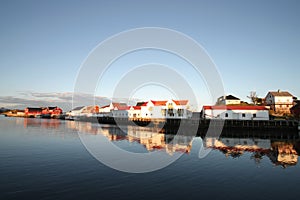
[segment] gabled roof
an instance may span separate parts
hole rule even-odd
[[[232,95],[228,95],[224,98],[227,100],[240,100],[240,99]]]
[[[43,109],[42,108],[30,107],[25,108],[29,111],[42,111]]]
[[[105,105],[105,106],[100,107],[102,108],[106,108],[111,106],[109,105]]]
[[[78,107],[74,107],[76,108],[72,109],[73,111],[80,110],[85,106],[80,106]]]
[[[292,97],[294,96],[289,93],[290,92],[284,91],[280,91],[274,92],[276,91],[270,91],[269,93],[273,96],[279,96],[283,97],[281,96],[288,97]]]
[[[120,103],[112,102],[112,104],[114,108],[118,108],[119,110],[127,108],[127,104],[125,103]]]
[[[119,106],[121,107],[114,107],[118,109],[114,109],[116,110],[129,110],[131,106]]]
[[[135,110],[141,110],[141,106],[133,106],[131,107]]]
[[[189,100],[171,100],[177,105],[187,105],[188,101]]]
[[[137,102],[136,106],[146,106],[148,102]]]
[[[203,106],[203,109],[206,110],[269,110],[264,106]]]
[[[50,110],[53,110],[59,108],[56,106],[52,106],[47,108]]]
[[[157,101],[151,100],[151,101],[154,105],[155,106],[165,106],[167,102],[168,101]]]

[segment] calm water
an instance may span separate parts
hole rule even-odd
[[[150,134],[146,131],[127,128],[127,134],[112,126],[106,126],[100,130],[97,124],[79,122],[39,119],[8,118],[0,117],[0,199],[72,199],[76,198],[83,199],[105,199],[110,198],[121,199],[214,199],[294,199],[300,195],[300,172],[297,155],[300,151],[300,143],[297,137],[289,140],[249,138],[232,138],[224,137],[217,139],[213,138],[183,137],[175,141],[170,136],[157,133]],[[157,151],[163,156],[174,156],[184,151],[179,159],[167,167],[154,172],[137,174],[120,172],[106,166],[91,156],[82,143],[78,135],[78,131],[89,137],[100,137],[106,140],[110,140],[119,147],[130,152],[140,152]],[[213,149],[207,157],[199,160],[198,153],[201,145]]]

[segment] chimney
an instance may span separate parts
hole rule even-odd
[[[278,91],[279,94],[281,92],[279,88]]]

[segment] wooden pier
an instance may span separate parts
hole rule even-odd
[[[291,120],[237,120],[203,119],[192,118],[190,119],[142,119],[134,118],[136,119],[124,118],[100,117],[96,119],[91,120],[103,124],[129,125],[134,125],[151,127],[162,128],[165,130],[170,131],[181,129],[182,130],[195,130],[195,129],[199,132],[203,132],[211,128],[218,128],[228,132],[233,131],[242,131],[247,130],[256,131],[263,132],[261,131],[278,132],[299,132],[299,121]]]

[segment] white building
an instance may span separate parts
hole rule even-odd
[[[84,106],[78,106],[80,107],[76,107],[70,111],[66,113],[66,119],[73,120],[77,117],[81,116],[82,114],[82,112],[84,108]]]
[[[153,118],[158,119],[172,118],[177,119],[183,119],[192,117],[192,112],[188,110],[188,100],[171,100],[159,101],[149,100],[151,101],[137,103],[137,106],[128,106],[125,104],[111,103],[110,105],[104,106],[99,109],[100,116],[116,117],[121,118],[132,118],[130,119],[138,118],[149,119]]]
[[[99,116],[104,117],[113,117],[113,110],[114,112],[114,114],[118,116],[123,116],[121,115],[125,116],[123,112],[124,112],[125,109],[126,111],[128,107],[126,103],[122,103],[112,102],[108,105],[100,107],[99,112]],[[114,111],[115,110],[121,110],[123,111],[117,112],[119,111]]]
[[[238,98],[232,95],[226,95],[228,96],[223,96],[219,97],[217,101],[217,105],[237,105],[241,103],[241,100]]]
[[[269,120],[269,111],[266,107],[262,106],[203,106],[202,115],[203,118],[212,119],[223,119],[242,120]]]
[[[81,106],[77,107],[66,113],[67,119],[76,119],[77,117],[84,116],[92,116],[98,113],[99,113],[99,106],[95,105],[91,105],[89,106]]]
[[[266,105],[270,106],[270,109],[274,111],[276,113],[286,114],[290,114],[290,108],[294,107],[293,106],[293,94],[292,96],[289,92],[283,91],[278,90],[277,92],[272,91],[267,94],[265,98],[265,101]]]
[[[130,106],[130,107],[128,111],[128,117],[132,119],[136,118],[140,118],[141,114],[141,106]]]
[[[188,100],[173,100],[157,101],[151,100],[141,105],[141,118],[158,118],[156,119],[164,118],[168,118],[181,119],[190,118],[192,114],[187,108],[188,108]]]

